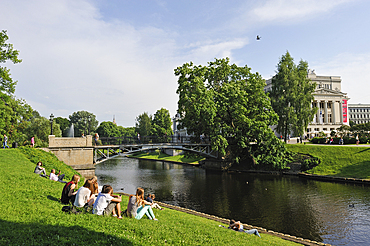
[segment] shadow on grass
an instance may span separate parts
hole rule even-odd
[[[38,223],[31,223],[27,224],[17,223],[1,220],[0,221],[0,241],[0,245],[133,245],[131,241],[101,232],[92,231],[79,226],[72,226],[70,227],[58,225],[46,225]]]
[[[337,175],[334,176],[338,177],[355,177],[360,179],[364,179],[367,178],[367,177],[370,172],[370,161],[363,161],[356,164],[348,166],[345,166],[341,168]]]
[[[357,153],[367,152],[365,151],[370,151],[370,148],[369,148],[362,150]]]
[[[59,202],[60,200],[61,199],[48,195],[47,198],[48,199],[50,200]]]

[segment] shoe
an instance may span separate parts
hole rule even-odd
[[[116,218],[118,219],[122,219],[122,217],[120,216],[118,217]]]
[[[157,221],[159,220],[155,218],[153,220]]]
[[[114,214],[111,216],[116,217],[117,217],[117,214]]]

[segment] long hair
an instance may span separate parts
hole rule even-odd
[[[98,192],[98,187],[97,176],[95,176],[90,179],[88,180],[90,180],[92,184],[92,188],[91,190],[92,194],[97,194]]]
[[[143,205],[144,201],[144,189],[140,187],[138,189],[137,187],[136,196],[135,194],[136,199],[136,203],[140,205]]]
[[[71,181],[76,185],[75,189],[79,188],[78,187],[78,183],[80,179],[80,176],[78,175],[73,175]]]
[[[84,185],[83,186],[83,187],[88,188],[91,192],[91,194],[95,194],[94,191],[95,191],[94,186],[94,185],[91,180],[87,179],[89,180],[86,180]]]

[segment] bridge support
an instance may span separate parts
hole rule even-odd
[[[93,159],[94,148],[92,144],[92,137],[93,136],[89,135],[84,138],[67,138],[65,137],[61,138],[57,138],[53,135],[49,135],[49,151],[56,155],[58,159],[70,166],[78,172],[84,177],[90,178],[95,175],[95,168],[94,164]]]

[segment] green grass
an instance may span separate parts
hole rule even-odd
[[[370,148],[366,147],[335,146],[309,145],[286,145],[288,150],[305,154],[309,154],[320,158],[321,162],[318,166],[306,172],[312,174],[334,176],[339,177],[343,177],[365,179],[370,179]]]
[[[141,152],[137,154],[132,155],[132,157],[139,158],[151,159],[156,160],[165,161],[169,161],[182,163],[195,164],[199,164],[199,161],[206,159],[204,157],[194,156],[187,156],[183,155],[171,156],[164,153],[159,152],[161,151],[156,151],[154,152],[145,153],[147,152]]]
[[[1,208],[0,213],[0,245],[129,245],[237,245],[294,245],[294,243],[270,235],[262,234],[262,238],[252,235],[219,228],[217,222],[200,217],[169,209],[154,211],[159,221],[152,221],[145,218],[140,220],[125,218],[121,220],[111,217],[106,217],[89,214],[68,214],[61,211],[63,205],[58,202],[64,184],[40,177],[33,173],[35,165],[18,149],[0,150],[0,188],[2,192],[0,199]],[[34,150],[28,150],[28,156],[36,155],[40,158],[44,158],[42,152],[32,154]],[[70,168],[62,165],[58,167],[66,174]],[[128,197],[124,197],[121,206],[126,207]],[[49,163],[50,167],[57,164]]]

